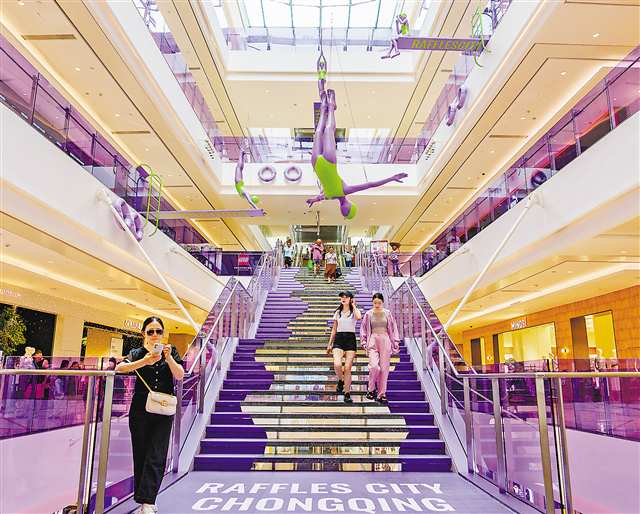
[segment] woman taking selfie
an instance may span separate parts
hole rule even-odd
[[[144,339],[143,347],[133,349],[125,359],[116,366],[116,372],[136,374],[135,387],[129,413],[129,425],[131,436],[134,466],[134,499],[140,506],[135,514],[151,514],[157,511],[155,503],[164,473],[175,409],[174,380],[181,380],[184,375],[181,357],[175,348],[163,342],[164,332],[164,324],[159,317],[149,317],[143,322],[142,331]]]
[[[329,341],[327,348],[327,353],[333,355],[334,367],[338,380],[336,391],[339,394],[344,394],[344,403],[353,403],[350,394],[350,388],[352,379],[351,374],[352,365],[355,358],[357,349],[355,329],[356,321],[362,317],[351,292],[348,291],[339,293],[340,303],[333,316],[333,324]],[[345,359],[344,372],[342,365],[343,355]]]
[[[399,353],[399,337],[396,322],[391,312],[384,308],[384,296],[380,293],[375,293],[372,298],[373,308],[365,313],[360,330],[360,341],[369,358],[369,377],[367,399],[376,400],[383,405],[388,403],[386,393],[390,364],[391,355]]]

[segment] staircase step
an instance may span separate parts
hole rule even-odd
[[[341,400],[312,400],[308,401],[302,400],[289,401],[283,400],[246,401],[222,400],[216,402],[216,411],[221,412],[246,412],[250,411],[255,412],[306,412],[302,409],[310,409],[311,412],[315,411],[322,412],[338,410],[348,412],[357,412],[363,410],[377,412],[429,412],[429,407],[427,401],[400,401],[392,400],[385,406],[373,401],[364,401],[360,398],[354,396],[352,404],[346,404]]]
[[[265,438],[268,432],[280,438],[297,438],[312,435],[318,440],[322,439],[331,440],[336,437],[356,439],[361,438],[363,434],[375,434],[376,438],[399,439],[439,439],[439,430],[436,426],[420,425],[408,425],[401,423],[397,425],[368,424],[364,425],[353,424],[347,425],[315,424],[299,424],[266,426],[248,425],[207,425],[206,430],[206,438]]]
[[[223,384],[223,389],[228,390],[243,390],[247,389],[258,390],[292,390],[297,387],[304,388],[308,388],[320,386],[331,389],[335,389],[337,382],[335,378],[332,380],[298,380],[294,381],[286,380],[277,381],[265,380],[225,380]],[[408,380],[389,380],[387,384],[388,390],[421,390],[420,383],[416,381]],[[352,387],[367,386],[368,380],[352,380]]]
[[[366,425],[396,425],[400,426],[407,425],[421,425],[434,426],[434,414],[426,413],[406,413],[400,414],[378,413],[341,413],[337,414],[325,413],[294,413],[284,414],[262,413],[228,413],[215,412],[211,414],[211,425],[249,425],[260,426],[300,424],[298,420],[315,420],[315,424],[343,425],[362,425],[358,422],[366,421]]]
[[[293,396],[295,400],[309,399],[311,402],[314,397],[321,397],[325,400],[331,400],[338,401],[342,399],[342,395],[336,393],[335,389],[332,391],[282,391],[260,390],[221,390],[219,397],[220,400],[264,401],[283,401],[288,402]],[[425,397],[424,392],[420,391],[388,390],[387,395],[389,401],[424,401]],[[352,389],[350,392],[354,403],[363,397],[367,392],[366,387],[359,390]]]
[[[451,458],[445,455],[368,455],[364,456],[350,455],[316,455],[312,456],[292,455],[281,455],[239,454],[235,455],[215,454],[197,455],[194,462],[194,470],[199,471],[248,471],[252,470],[261,471],[355,471],[407,471],[440,472],[451,470]]]
[[[336,449],[339,456],[345,449],[351,455],[371,455],[383,449],[389,454],[443,455],[445,451],[445,446],[443,441],[436,439],[391,440],[387,439],[354,441],[349,439],[335,439],[328,441],[312,441],[301,439],[288,439],[226,438],[219,439],[213,438],[206,438],[201,441],[200,450],[201,454],[233,453],[231,454],[264,453],[279,455],[283,453],[301,455],[335,454]]]
[[[281,371],[271,371],[256,369],[252,370],[242,369],[232,369],[227,372],[227,379],[247,379],[245,380],[258,379],[262,380],[269,378],[276,380],[290,380],[289,377],[310,376],[335,376],[335,370],[314,370],[312,371],[301,369]],[[409,380],[417,380],[417,373],[414,371],[392,371],[390,374],[390,379]],[[352,372],[352,377],[356,380],[361,376],[368,378],[368,370],[363,370],[359,372]]]

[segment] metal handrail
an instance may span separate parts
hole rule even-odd
[[[214,323],[208,333],[206,337],[202,342],[201,347],[192,364],[185,374],[191,375],[195,367],[202,355],[202,354],[206,347],[206,343],[209,341],[213,331],[219,322],[226,309],[227,306],[231,300],[236,289],[239,285],[244,288],[240,282],[236,281],[236,282],[231,290],[227,299],[220,311],[220,312]]]
[[[433,327],[412,290],[409,287],[408,290],[412,297],[419,311],[435,338],[444,353],[444,356],[453,370],[457,375],[457,371],[451,359],[448,351],[444,349],[444,346],[441,341],[438,334]],[[463,358],[464,363],[466,363]]]
[[[16,369],[0,369],[0,375],[46,375],[79,376],[115,376],[116,372],[112,370],[73,370],[57,369],[53,370],[47,369],[22,369],[18,368]]]

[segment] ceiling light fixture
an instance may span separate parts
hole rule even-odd
[[[495,154],[495,150],[491,149],[489,153],[491,154]]]
[[[148,152],[151,150],[149,148],[145,148],[145,151]]]
[[[522,120],[526,120],[526,118],[527,117],[523,116],[519,118]]]
[[[75,72],[76,70],[77,72],[81,71],[81,68],[76,66],[75,68]]]
[[[598,38],[600,35],[600,33],[595,33],[591,36],[594,38]]]
[[[23,6],[25,5],[25,2],[21,0],[19,2],[18,0],[18,5]]]
[[[562,76],[566,76],[567,74],[567,72],[565,71],[563,71],[559,74]]]
[[[115,113],[115,117],[120,117],[120,114],[119,113]]]

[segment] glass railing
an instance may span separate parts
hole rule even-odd
[[[50,368],[45,370],[32,369],[21,357],[9,358],[5,361],[9,368],[0,370],[0,466],[1,512],[53,512],[81,504],[76,513],[95,512],[99,514],[131,497],[133,486],[132,454],[128,425],[128,414],[135,380],[134,376],[116,374],[112,371],[96,371],[89,368],[113,366],[113,359],[96,359],[72,357],[49,358]],[[268,292],[277,281],[282,262],[280,247],[265,256],[246,288],[232,277],[217,299],[198,333],[184,355],[185,378],[176,385],[178,404],[167,462],[165,483],[178,479],[179,456],[198,416],[204,416],[204,399],[212,380],[220,368],[220,362],[234,338],[247,338],[255,332]],[[64,361],[77,363],[86,369],[57,369]],[[49,465],[36,465],[45,449]]]
[[[476,67],[476,58],[471,55],[461,54],[454,66],[452,71],[447,80],[421,130],[420,136],[416,143],[416,151],[418,160],[429,147],[432,138],[438,128],[448,116],[450,106],[456,101],[459,88],[463,87],[472,70]],[[477,21],[478,29],[485,39],[490,39],[511,4],[513,0],[490,0]],[[399,152],[399,148],[391,152],[392,156]]]
[[[209,108],[185,59],[159,9],[156,0],[133,0],[136,7],[155,43],[161,53],[207,135],[212,143],[219,133],[215,119]]]
[[[612,473],[613,467],[638,471],[637,450],[632,446],[640,440],[640,375],[633,360],[617,364],[636,371],[611,371],[478,373],[465,363],[442,328],[434,313],[428,310],[428,301],[417,296],[420,287],[410,277],[388,297],[387,305],[395,314],[402,337],[416,348],[421,367],[433,383],[439,397],[439,410],[453,429],[466,457],[467,474],[481,476],[496,486],[501,493],[510,495],[545,513],[586,512],[633,512],[636,475]],[[593,474],[599,471],[600,491],[609,491],[605,495],[593,493]],[[613,460],[600,461],[595,455],[606,456],[615,452]],[[588,461],[594,464],[586,476],[583,468]]]
[[[440,233],[422,255],[423,266],[416,274],[421,275],[433,268],[539,187],[640,109],[640,69],[637,48],[623,64],[613,70],[586,95],[499,178],[489,187],[450,225]]]
[[[147,166],[134,166],[118,152],[113,147],[102,135],[93,128],[71,103],[67,100],[0,34],[0,101],[23,119],[109,189],[139,212],[145,213],[148,201],[152,210],[175,210],[163,197],[153,181],[149,181]],[[161,220],[158,225],[161,231],[178,243],[206,243],[205,238],[185,220]]]

